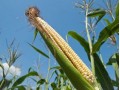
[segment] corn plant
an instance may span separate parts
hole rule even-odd
[[[101,89],[108,90],[113,90],[115,85],[116,86],[118,87],[118,77],[119,79],[118,72],[118,55],[117,53],[112,56],[111,57],[109,63],[108,61],[108,65],[113,65],[114,68],[116,73],[116,81],[113,81],[110,77],[102,61],[97,52],[101,49],[100,48],[107,39],[109,38],[114,42],[115,42],[114,35],[116,33],[118,33],[119,27],[119,20],[118,22],[119,14],[119,5],[116,5],[116,17],[113,16],[112,11],[108,10],[109,11],[102,9],[95,9],[91,10],[90,8],[92,5],[94,0],[91,0],[88,4],[87,1],[83,0],[83,4],[77,4],[78,7],[83,9],[85,12],[85,24],[88,41],[87,41],[81,36],[77,33],[73,31],[68,32],[68,35],[74,38],[75,39],[82,45],[86,52],[88,56],[91,63],[92,71],[92,73],[88,68],[78,56],[59,34],[47,23],[40,17],[39,16],[39,10],[35,7],[30,7],[26,13],[26,15],[31,23],[37,28],[35,32],[35,35],[37,35],[38,30],[40,34],[43,38],[46,44],[59,64],[62,68],[65,73],[73,85],[77,90],[103,90]],[[91,39],[90,33],[89,30],[90,25],[89,22],[89,18],[95,18],[96,20],[94,27],[95,27],[108,12],[112,16],[113,20],[113,21],[111,24],[108,19],[105,19],[105,20],[108,24],[100,33],[98,40],[96,42],[92,40]],[[48,56],[38,49],[36,47],[32,46],[32,47],[43,55],[47,57],[49,57]],[[114,65],[112,59],[114,58],[116,63]]]
[[[18,77],[20,73],[21,72],[19,68],[13,66],[13,65],[16,61],[21,55],[18,51],[18,48],[15,48],[14,45],[14,39],[9,46],[8,44],[8,58],[6,59],[5,57],[6,62],[4,64],[1,59],[0,64],[0,71],[2,71],[2,73],[0,73],[2,77],[2,79],[0,81],[0,90],[8,90],[8,88],[12,86],[12,84],[17,77]],[[7,77],[11,75],[12,77],[11,78]],[[19,73],[17,73],[18,71]]]

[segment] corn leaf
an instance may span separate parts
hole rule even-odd
[[[117,53],[113,54],[110,58],[108,63],[106,64],[108,65],[112,65],[116,73],[117,77],[118,79],[119,77],[119,64],[118,66],[119,62],[118,64],[119,60],[119,57],[118,59],[119,54]]]
[[[68,86],[62,86],[61,90],[70,90],[72,89]]]
[[[55,83],[53,83],[55,82],[51,83],[51,86],[53,90],[61,90],[59,89],[58,89]]]
[[[114,86],[118,87],[119,88],[119,77],[118,78],[115,72],[116,80],[112,80],[112,82]],[[113,81],[115,81],[113,82]],[[114,83],[115,82],[115,83]]]
[[[119,87],[119,82],[117,82],[114,80],[112,80],[112,82],[114,86]],[[117,88],[116,90],[118,90]]]
[[[33,42],[34,42],[37,36],[38,32],[38,30],[36,28],[34,32],[34,37]]]
[[[89,47],[89,45],[87,41],[81,36],[77,33],[73,31],[69,31],[68,34],[68,35],[72,37],[80,43],[84,48],[87,53],[89,53],[90,52]]]
[[[106,11],[102,9],[97,9],[95,10],[94,10],[90,12],[89,12],[87,16],[90,17],[98,17],[97,21],[96,21],[95,25],[101,20],[104,15],[105,17]]]
[[[41,79],[36,83],[41,85],[47,82],[46,81],[45,79]]]
[[[105,10],[101,9],[96,9],[94,10],[90,12],[89,12],[87,16],[90,17],[94,17],[98,16],[103,15],[106,13]]]
[[[37,72],[33,71],[31,72],[30,72],[27,74],[21,77],[14,82],[13,87],[15,87],[22,83],[25,79],[31,76],[39,76],[39,74]]]
[[[103,90],[112,90],[113,89],[110,77],[109,77],[108,73],[105,68],[99,57],[96,53],[93,54],[95,65],[95,72],[97,77],[97,81],[100,82],[101,86],[102,86]],[[75,32],[74,31],[70,31],[68,34],[76,40],[82,45],[86,52],[88,56],[89,59],[89,45],[87,41],[81,36]]]
[[[47,58],[49,58],[49,56],[42,51],[31,44],[29,44],[33,49]]]
[[[104,19],[104,21],[105,21],[107,25],[111,24],[109,20],[108,19]]]
[[[51,67],[50,70],[53,69],[58,69],[58,70],[62,68],[59,66],[54,66],[56,67]]]
[[[119,4],[118,2],[116,9],[116,17],[119,17]]]
[[[93,53],[97,52],[100,48],[103,43],[107,40],[107,38],[114,34],[119,32],[119,4],[117,4],[116,11],[116,17],[114,21],[112,21],[114,22],[110,24],[109,22],[108,26],[105,27],[100,33],[98,40],[93,46]],[[108,21],[107,20],[107,22],[108,22]]]
[[[77,69],[72,65],[68,59],[56,46],[48,37],[47,39],[44,33],[41,34],[42,33],[40,33],[44,40],[50,50],[55,58],[56,58],[57,61],[64,71],[69,79],[70,79],[71,82],[77,90],[94,90],[94,87],[89,83],[85,80],[81,74],[82,73],[79,73]]]
[[[100,48],[103,43],[112,35],[119,31],[119,20],[117,17],[116,20],[112,23],[105,27],[100,33],[99,37],[97,41],[93,46],[93,53],[97,52]]]
[[[1,85],[0,90],[6,90],[6,88],[8,88],[12,82],[12,78],[11,80],[4,79],[4,83],[3,80],[3,78],[0,82],[0,85],[3,81],[2,87]]]
[[[26,88],[22,85],[20,86],[13,87],[9,90],[26,90]]]
[[[97,78],[101,85],[103,89],[104,90],[113,90],[112,80],[111,80],[109,75],[104,66],[99,57],[96,53],[93,54],[95,65],[95,71]],[[103,84],[103,82],[104,82],[104,83]]]

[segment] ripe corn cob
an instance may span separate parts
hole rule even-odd
[[[47,23],[41,18],[39,16],[39,10],[35,7],[31,7],[26,13],[26,14],[28,17],[30,22],[36,27],[37,27],[37,28],[41,33],[45,33],[46,37],[50,39],[59,49],[60,51],[64,53],[64,54],[72,64],[83,76],[88,82],[92,84],[95,83],[95,79],[93,74],[92,73],[88,68],[78,56],[72,49],[59,34]]]

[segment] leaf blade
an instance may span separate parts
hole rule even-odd
[[[106,13],[106,11],[102,9],[96,9],[94,10],[87,14],[89,15],[86,16],[91,17],[98,17],[97,22],[96,20],[95,26],[102,18],[103,17],[104,17]]]
[[[81,45],[82,45],[87,53],[89,53],[90,52],[89,47],[89,45],[87,41],[81,36],[77,33],[73,31],[69,31],[68,34],[69,35],[79,42],[80,44]]]
[[[34,76],[39,76],[39,74],[37,72],[33,71],[31,72],[30,72],[27,74],[21,77],[14,82],[13,87],[15,87],[23,82],[27,77]]]
[[[117,62],[119,61],[119,58],[117,58],[117,54],[118,55],[120,54],[117,53],[113,54],[110,58],[108,63],[106,64],[108,65],[112,65],[115,71],[117,78],[119,78],[119,67]]]
[[[35,28],[34,35],[33,42],[34,42],[37,36],[38,32],[37,28],[36,30]]]
[[[98,55],[96,54],[98,53],[94,53],[93,56],[94,56],[95,68],[97,78],[101,85],[103,89],[104,90],[113,90],[112,80],[111,80],[109,75],[103,64],[100,59]],[[103,82],[104,82],[104,83],[103,84]]]
[[[108,38],[112,35],[119,31],[119,22],[117,17],[116,20],[112,23],[105,27],[100,33],[99,37],[97,41],[93,46],[93,52],[91,53],[94,53],[98,51],[103,43],[108,39],[106,38]]]
[[[98,81],[99,81],[101,85],[104,90],[113,90],[112,83],[108,73],[104,67],[104,66],[99,57],[97,54],[98,53],[94,53],[93,55],[95,64],[95,69],[96,75],[98,79]],[[84,49],[87,48],[87,50],[85,50],[88,56],[88,59],[90,57],[89,54],[89,47],[88,43],[84,38],[72,31],[70,31],[70,36],[71,36],[76,40],[82,45]],[[71,34],[73,34],[77,35],[75,36]],[[105,84],[103,82],[104,80]],[[82,39],[79,39],[80,38]]]
[[[39,53],[47,58],[49,58],[49,56],[42,51],[31,44],[28,43],[33,49]]]

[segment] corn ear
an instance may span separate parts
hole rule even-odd
[[[49,48],[52,53],[56,59],[57,61],[64,71],[69,79],[70,79],[71,82],[77,90],[94,90],[94,86],[93,86],[87,82],[83,76],[79,72],[70,62],[68,58],[64,55],[65,54],[60,51],[62,50],[59,50],[59,49],[52,41],[47,38],[46,37],[45,35],[41,34],[41,35]]]
[[[77,90],[95,90],[95,80],[94,76],[90,70],[88,68],[83,62],[72,49],[58,33],[48,24],[42,19],[39,17],[38,16],[39,11],[38,10],[37,8],[32,7],[30,8],[29,9],[26,14],[28,17],[30,22],[37,28],[47,45],[50,50],[55,58],[56,58],[57,61],[63,69],[66,74],[70,80]]]

